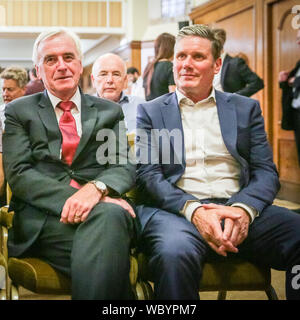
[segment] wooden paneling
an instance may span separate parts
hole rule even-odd
[[[120,2],[110,2],[109,5],[110,10],[109,11],[109,26],[112,27],[121,27],[122,25],[122,12],[121,8],[122,6]]]
[[[39,16],[38,3],[36,2],[29,2],[28,5],[28,11],[30,15],[30,19],[28,19],[28,25],[38,26],[39,24]]]
[[[83,6],[82,2],[73,2],[72,5],[72,12],[73,24],[78,26],[83,25],[83,18],[82,16]]]
[[[230,17],[230,16],[238,13],[253,6],[256,0],[215,0],[208,3],[193,10],[190,16],[194,23],[199,24],[208,24],[212,22],[221,20],[221,19]]]
[[[296,146],[294,139],[294,131],[281,130],[281,119],[282,115],[281,98],[282,93],[278,84],[278,75],[281,70],[291,70],[299,59],[299,48],[296,43],[296,35],[297,31],[292,28],[292,20],[293,16],[291,12],[292,6],[296,5],[298,1],[289,0],[285,1],[278,1],[270,5],[270,15],[272,23],[272,54],[273,66],[272,70],[273,78],[272,88],[273,102],[273,133],[274,158],[278,168],[282,184],[282,188],[287,188],[290,190],[292,186],[300,188],[300,170],[297,157]],[[291,198],[296,196],[292,192],[289,192]],[[283,189],[282,194],[286,193]]]
[[[80,1],[60,1],[24,0],[18,0],[14,1],[8,0],[0,0],[0,4],[4,9],[6,26],[52,26],[56,25],[60,26],[89,27],[103,27],[122,28],[122,2],[117,1],[109,2],[109,9],[107,13],[107,5],[106,1],[90,1],[86,0]],[[23,13],[28,11],[28,16]],[[106,24],[109,18],[109,25]]]
[[[141,42],[139,41],[132,41],[132,42],[115,50],[115,53],[119,55],[126,63],[127,67],[131,67],[131,66],[135,67],[139,70],[141,70]]]

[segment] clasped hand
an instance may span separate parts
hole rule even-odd
[[[92,184],[88,184],[85,185],[70,197],[66,201],[62,211],[61,216],[60,222],[65,223],[78,223],[82,222],[86,220],[89,214],[94,207],[96,205],[100,202],[106,202],[113,203],[119,205],[127,211],[135,219],[135,214],[133,209],[124,199],[120,198],[112,198],[108,196],[103,197],[100,191]]]
[[[237,207],[233,207],[209,203],[211,204],[204,204],[196,210],[193,216],[192,221],[202,236],[213,250],[217,253],[223,256],[227,256],[227,252],[237,253],[238,250],[237,246],[244,241],[248,234],[248,230],[250,222],[250,218],[248,214],[244,209]],[[221,221],[224,220],[224,228],[222,231]]]

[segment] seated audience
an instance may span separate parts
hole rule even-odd
[[[10,102],[20,97],[24,96],[26,88],[26,85],[28,81],[27,71],[23,68],[16,66],[12,66],[7,68],[0,74],[0,78],[3,79],[2,90],[2,95],[4,102],[0,107],[0,117],[2,124],[2,130],[4,130],[5,122],[4,124],[5,119],[5,115],[6,105]]]
[[[141,98],[145,99],[145,91],[143,85],[143,80],[137,68],[133,67],[131,67],[127,69],[128,85],[127,93],[130,95],[137,96],[141,97]]]
[[[29,82],[26,86],[26,90],[25,95],[28,95],[44,91],[45,88],[42,81],[39,79],[37,77],[35,68],[32,68],[29,72],[29,76],[30,80]]]
[[[93,86],[96,90],[99,97],[111,100],[121,105],[124,114],[127,131],[129,133],[135,132],[136,127],[136,112],[138,104],[145,102],[145,100],[137,96],[127,95],[122,91],[127,85],[126,63],[119,57],[120,56],[110,53],[101,56],[94,62],[91,77]]]

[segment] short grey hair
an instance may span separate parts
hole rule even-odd
[[[98,75],[95,74],[96,70],[96,68],[100,60],[104,58],[111,57],[115,57],[119,59],[122,63],[124,68],[124,75],[128,74],[127,73],[127,67],[126,63],[119,55],[112,53],[107,53],[98,57],[95,61],[92,67],[92,73],[94,77]]]
[[[214,30],[207,25],[199,24],[194,24],[196,25],[186,26],[181,29],[180,30],[178,34],[177,34],[175,47],[177,46],[176,45],[181,39],[186,37],[193,36],[204,38],[210,40],[212,45],[212,54],[214,58],[214,60],[216,60],[220,57],[223,46],[221,41]]]
[[[8,80],[11,79],[16,81],[19,88],[24,88],[28,82],[28,74],[26,70],[26,69],[23,68],[18,66],[11,66],[4,69],[4,70],[0,75],[1,78],[4,79]]]
[[[74,41],[80,60],[84,59],[83,58],[82,50],[81,45],[80,39],[76,33],[69,29],[62,27],[54,27],[46,30],[39,34],[39,35],[35,41],[33,48],[33,51],[32,60],[35,65],[38,64],[38,49],[40,44],[47,39],[53,36],[61,34],[64,34],[68,36]]]

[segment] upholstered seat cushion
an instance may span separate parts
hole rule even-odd
[[[25,288],[36,293],[55,294],[71,294],[71,280],[53,268],[47,263],[37,258],[25,258],[21,259],[15,258],[9,258],[8,267],[10,277],[14,283],[20,285]],[[130,279],[131,285],[135,285],[137,281],[138,267],[137,259],[130,255]]]
[[[240,291],[245,290],[249,291],[254,290],[264,290],[271,284],[271,278],[270,269],[253,264],[247,261],[236,258],[230,258],[218,261],[205,263],[203,270],[203,274],[200,285],[200,291]],[[147,257],[143,254],[138,254],[139,274],[140,279],[144,280],[152,281],[148,266],[148,262]]]
[[[71,283],[70,279],[54,269],[50,265],[39,259],[33,258],[25,258],[21,259],[15,258],[9,258],[8,265],[9,275],[14,283],[20,285],[25,288],[36,293],[55,294],[70,294],[71,290]]]

